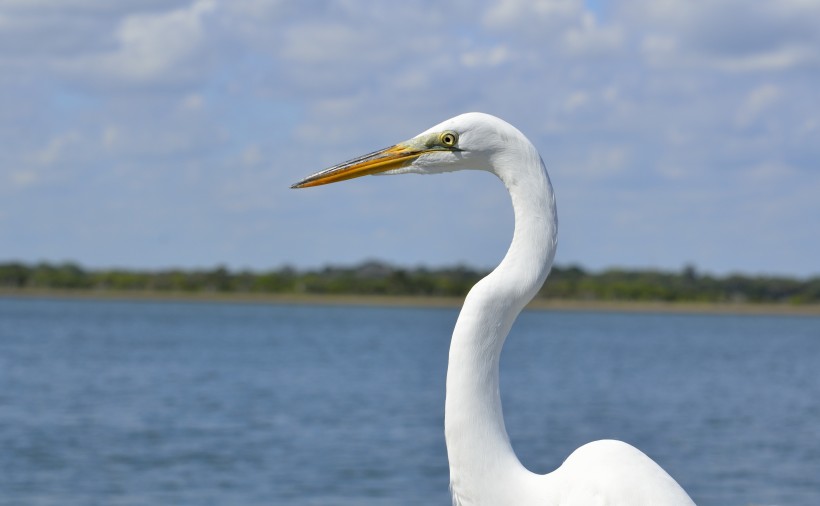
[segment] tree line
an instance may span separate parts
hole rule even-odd
[[[330,266],[318,269],[298,269],[287,267],[266,271],[232,270],[222,266],[209,269],[170,269],[153,271],[120,269],[86,269],[74,263],[41,263],[33,265],[17,262],[0,263],[0,289],[32,289],[212,293],[279,294],[462,296],[488,271],[462,266],[435,268],[404,268],[377,261],[369,261],[353,266]],[[593,273],[577,266],[555,266],[538,297],[549,299],[620,301],[755,302],[780,303],[820,303],[820,276],[804,279],[776,276],[725,275],[717,276],[700,273],[691,265],[677,272],[649,270],[611,269]]]

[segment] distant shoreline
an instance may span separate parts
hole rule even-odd
[[[42,298],[102,300],[163,301],[196,302],[217,302],[298,305],[339,305],[390,307],[426,307],[455,308],[460,307],[463,301],[462,297],[397,296],[383,295],[330,295],[308,294],[271,294],[203,292],[124,291],[30,289],[0,289],[0,298]],[[526,306],[529,310],[562,311],[672,313],[683,314],[807,315],[820,317],[820,304],[728,303],[642,301],[601,301],[538,299]]]

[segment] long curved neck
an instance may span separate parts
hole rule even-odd
[[[467,297],[455,327],[450,348],[445,409],[445,430],[454,503],[459,504],[508,504],[511,483],[523,483],[533,475],[522,466],[512,450],[503,419],[499,388],[499,359],[504,341],[516,317],[542,286],[551,266],[556,247],[557,219],[553,191],[543,163],[535,150],[531,147],[521,159],[496,161],[495,172],[508,188],[514,209],[515,227],[512,243],[505,257],[497,268],[473,287]],[[502,164],[512,170],[506,171],[498,166]]]

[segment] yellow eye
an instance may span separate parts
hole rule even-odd
[[[455,146],[458,140],[458,133],[450,131],[445,131],[440,136],[440,140],[442,144],[446,147],[451,147]]]

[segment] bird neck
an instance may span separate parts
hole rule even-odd
[[[445,430],[453,494],[459,504],[469,504],[496,499],[495,504],[509,504],[511,490],[518,484],[522,492],[534,475],[525,469],[514,454],[504,424],[499,388],[499,361],[502,347],[515,318],[542,286],[551,266],[556,246],[557,220],[553,190],[542,161],[533,147],[530,158],[515,161],[518,165],[514,172],[495,171],[509,190],[515,215],[515,230],[510,248],[498,267],[473,287],[466,299],[452,336],[447,377],[445,415]]]

